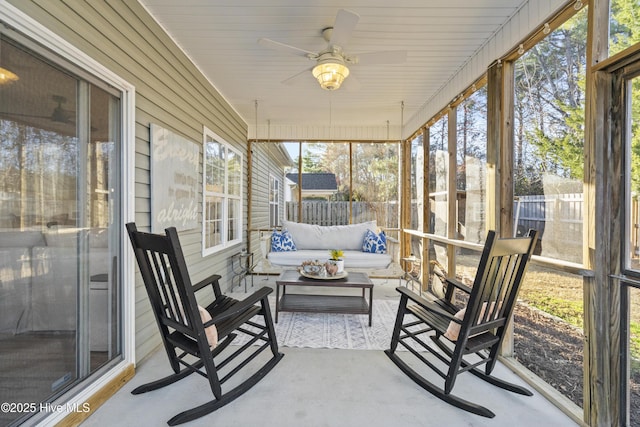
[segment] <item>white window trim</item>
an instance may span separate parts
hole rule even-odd
[[[203,130],[203,150],[202,205],[202,256],[210,255],[238,244],[242,243],[244,208],[242,203],[243,197],[243,180],[244,174],[240,173],[240,190],[238,195],[229,195],[226,186],[228,182],[228,170],[226,160],[225,163],[225,189],[223,193],[207,193],[206,188],[206,152],[207,136],[225,147],[225,152],[232,151],[238,157],[240,165],[243,166],[243,153],[217,134],[205,126]],[[214,194],[223,198],[222,209],[222,242],[216,246],[206,247],[206,199],[208,194]],[[228,203],[229,199],[238,200],[240,207],[238,214],[238,218],[237,238],[229,241],[226,240],[226,233],[228,233],[229,216]]]
[[[0,1],[0,13],[2,20],[15,29],[66,60],[121,91],[122,125],[121,181],[122,185],[122,223],[133,221],[135,217],[134,177],[135,161],[135,87],[76,47],[29,16],[4,1]],[[131,246],[123,243],[124,251],[121,255],[122,277],[123,282],[122,291],[123,296],[122,307],[123,312],[122,321],[123,345],[122,352],[123,360],[99,378],[87,385],[81,383],[75,395],[73,389],[63,395],[65,407],[69,408],[78,407],[118,377],[131,365],[135,363],[135,259]],[[46,418],[38,421],[40,426],[54,426],[72,413],[70,409],[63,411],[54,411]],[[128,242],[128,237],[123,226],[121,242]]]
[[[274,175],[270,173],[269,176],[268,205],[269,203],[269,228],[274,226],[271,221],[271,217],[272,205],[277,205],[276,226],[280,226],[281,222],[279,217],[280,211],[282,188],[282,183],[281,179]],[[272,186],[272,182],[277,182],[278,184],[276,200],[275,202],[272,202],[271,197],[273,189]]]

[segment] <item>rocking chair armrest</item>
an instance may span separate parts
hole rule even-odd
[[[221,293],[218,281],[222,277],[218,274],[214,274],[210,276],[193,285],[194,292],[195,292],[211,284],[213,288],[215,296],[218,297]]]
[[[233,316],[238,313],[243,311],[252,306],[257,302],[267,297],[271,293],[273,292],[273,289],[267,287],[263,287],[249,296],[245,299],[239,302],[228,309],[218,314],[212,318],[211,323],[217,323],[228,318]]]
[[[453,321],[457,323],[461,323],[460,319],[455,318],[454,314],[448,312],[432,302],[413,292],[404,287],[397,287],[396,290],[400,293],[406,296],[408,299],[417,304],[426,310],[445,318]]]
[[[447,283],[452,285],[464,292],[468,294],[470,294],[472,289],[458,280],[453,278],[448,278],[448,277],[444,279]]]

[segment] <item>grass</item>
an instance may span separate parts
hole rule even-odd
[[[549,314],[559,318],[572,325],[580,328],[584,327],[583,302],[583,287],[582,278],[577,276],[538,269],[530,268],[519,294],[519,298],[531,306],[535,307]],[[632,359],[640,360],[640,292],[635,291],[631,294],[630,321],[630,353]],[[640,368],[639,364],[633,368]]]
[[[556,317],[572,325],[582,329],[584,325],[583,306],[584,308],[583,295],[584,289],[582,277],[566,273],[562,273],[531,265],[528,270],[518,298],[531,306]],[[632,364],[634,369],[640,369],[640,290],[632,290],[630,296],[630,340],[629,344],[631,358],[639,362]],[[461,257],[464,261],[457,266],[457,273],[467,279],[472,279],[475,274],[475,259]]]

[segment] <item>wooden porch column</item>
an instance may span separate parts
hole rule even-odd
[[[448,112],[448,118],[447,145],[448,149],[447,206],[447,237],[450,239],[457,239],[458,235],[457,194],[457,163],[456,159],[457,141],[457,106],[451,108]],[[456,247],[452,245],[447,245],[447,273],[449,277],[456,277]]]
[[[491,230],[499,231],[498,213],[500,210],[500,174],[499,161],[501,134],[502,130],[501,124],[502,96],[502,67],[500,63],[495,62],[489,66],[487,74],[487,192],[485,212],[486,219],[485,224],[486,231]]]
[[[431,210],[429,193],[430,183],[429,164],[430,142],[430,134],[429,127],[422,127],[423,149],[423,184],[421,189],[423,197],[423,216],[422,233],[431,233],[430,226]],[[430,285],[429,281],[431,265],[430,264],[430,253],[429,248],[430,244],[430,240],[422,238],[423,245],[422,258],[423,262],[422,275],[421,279],[423,291],[428,290]]]
[[[584,324],[585,336],[584,359],[584,421],[591,426],[603,426],[622,425],[620,407],[621,396],[619,355],[620,347],[620,285],[618,281],[612,281],[609,275],[620,271],[621,263],[620,243],[624,237],[619,219],[619,209],[623,209],[623,189],[619,181],[622,172],[623,135],[618,135],[616,144],[612,140],[610,113],[619,114],[622,107],[621,93],[611,92],[613,83],[611,74],[603,71],[594,72],[593,67],[608,57],[609,0],[589,1],[588,24],[585,123],[584,212],[585,266],[595,272],[594,278],[584,278]]]
[[[401,156],[400,198],[400,258],[407,257],[410,250],[410,237],[402,231],[410,228],[411,224],[411,164],[411,140],[400,140]]]

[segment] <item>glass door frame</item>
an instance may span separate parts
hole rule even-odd
[[[4,29],[23,35],[83,71],[121,92],[121,109],[120,113],[121,133],[121,152],[119,153],[121,189],[121,199],[118,205],[122,224],[135,219],[135,180],[135,86],[30,17],[6,2],[0,2],[0,14]],[[121,285],[122,297],[120,319],[122,360],[105,372],[100,372],[100,376],[81,382],[52,404],[63,404],[70,408],[79,407],[115,379],[122,377],[135,363],[135,273],[134,256],[129,246],[124,244],[128,240],[123,226],[118,232],[119,241],[117,255],[121,261],[121,271],[116,279]],[[46,418],[47,424],[56,424],[72,413],[64,411],[55,411],[49,414],[41,414],[42,420]]]

